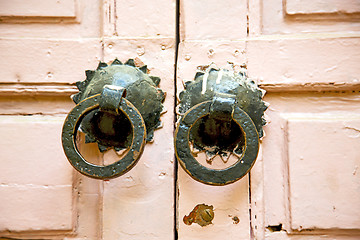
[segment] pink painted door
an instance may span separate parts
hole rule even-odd
[[[359,176],[360,116],[359,80],[360,76],[360,3],[356,0],[291,0],[161,1],[136,1],[56,0],[0,1],[0,54],[2,60],[0,86],[0,152],[2,168],[0,175],[0,238],[29,239],[177,239],[185,240],[208,239],[358,239],[360,235],[360,180]],[[84,70],[94,70],[100,60],[109,62],[117,57],[122,61],[133,58],[148,65],[151,74],[161,78],[160,86],[167,94],[164,104],[167,111],[161,118],[164,127],[155,131],[154,142],[148,143],[138,164],[123,176],[107,181],[94,180],[77,173],[67,161],[61,146],[61,128],[66,115],[74,105],[69,96],[77,92],[74,83],[85,79]],[[264,99],[271,104],[267,112],[267,124],[256,163],[250,173],[240,180],[227,186],[209,186],[195,181],[178,166],[174,156],[173,142],[176,96],[183,88],[182,81],[192,80],[199,65],[213,63],[224,68],[229,61],[236,67],[246,64],[249,76],[267,91]],[[202,227],[197,224],[186,225],[182,219],[198,204],[213,205],[215,216],[211,225]],[[87,160],[98,164],[112,162],[117,157],[111,150],[102,155],[94,144],[84,144],[83,135],[77,144]]]
[[[5,1],[0,0],[0,7],[0,53],[2,61],[0,87],[0,134],[1,138],[0,151],[2,170],[0,176],[0,237],[7,237],[17,239],[171,239],[174,235],[174,156],[172,147],[174,94],[175,30],[175,1],[140,1],[54,0]],[[69,97],[78,91],[73,83],[85,80],[85,70],[95,70],[100,60],[108,62],[117,58],[124,62],[130,57],[147,64],[151,75],[161,77],[161,88],[168,93],[164,104],[168,112],[162,116],[163,128],[155,133],[155,141],[147,145],[140,162],[132,171],[120,178],[105,182],[88,178],[74,171],[63,152],[61,144],[62,125],[67,114],[75,105]],[[102,156],[94,144],[85,144],[81,138],[78,147],[88,161],[99,164],[104,161],[110,161],[114,154],[111,150]]]

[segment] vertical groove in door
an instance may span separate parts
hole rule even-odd
[[[248,190],[249,212],[249,227],[250,227],[249,231],[250,239],[254,239],[254,232],[252,224],[252,211],[251,206],[252,208],[251,201],[252,203],[251,194],[251,172],[249,172],[248,175]],[[250,30],[250,24],[249,19],[250,9],[249,0],[246,1],[247,7],[246,13],[247,21],[247,33],[246,38],[250,37],[249,36]],[[247,42],[245,39],[245,55],[247,52]],[[248,65],[248,61],[247,56],[245,56],[245,60],[246,66]]]
[[[100,206],[99,213],[99,230],[100,228],[99,235],[100,239],[104,239],[103,236],[104,229],[103,218],[103,212],[104,196],[104,181],[101,181],[99,185],[100,194],[99,205]]]
[[[252,204],[251,199],[251,174],[249,171],[248,175],[249,189],[249,224],[250,228],[249,232],[250,236],[250,239],[254,239],[254,233],[252,223],[252,212],[251,205],[252,207],[251,202]]]
[[[104,223],[103,225],[104,216],[103,212],[104,206],[104,182],[105,181],[101,180],[98,185],[99,189],[99,199],[98,224],[99,222],[98,231],[99,237],[101,240],[105,238],[103,236],[104,230]],[[102,21],[103,21],[101,25],[102,27],[102,33],[100,41],[101,45],[101,54],[100,59],[101,61],[105,61],[105,44],[104,39],[105,35],[104,30],[105,23],[104,20],[105,20],[103,15],[102,17]],[[104,156],[103,154],[100,158],[100,161],[103,166],[104,164]],[[104,6],[104,2],[101,5],[103,9]],[[102,11],[102,14],[104,14],[104,11]],[[115,1],[117,0],[113,0]]]
[[[180,19],[180,0],[176,0],[176,5],[175,16],[176,20],[175,25],[176,28],[175,33],[176,34],[175,39],[175,47],[174,68],[174,95],[175,99],[174,100],[174,106],[173,110],[174,112],[174,133],[175,131],[176,124],[177,118],[176,111],[176,107],[178,103],[177,100],[177,71],[178,51],[180,40],[180,25],[179,27]],[[174,240],[178,240],[178,165],[176,156],[174,156]]]

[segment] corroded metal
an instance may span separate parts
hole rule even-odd
[[[244,72],[238,74],[224,69],[207,68],[206,70],[196,74],[194,81],[186,82],[184,91],[180,93],[179,113],[181,117],[176,129],[175,136],[175,148],[177,159],[186,172],[195,179],[206,184],[215,185],[225,185],[236,181],[243,177],[251,168],[255,162],[258,152],[259,144],[259,140],[263,135],[262,127],[265,123],[263,116],[264,112],[267,108],[266,103],[262,101],[263,91],[257,87],[255,83],[246,76]],[[205,152],[209,160],[218,154],[222,159],[232,154],[238,157],[238,161],[230,167],[223,169],[215,170],[202,165],[194,157],[190,145],[197,149],[201,152]],[[211,160],[207,163],[212,164]]]
[[[72,97],[76,104],[91,96],[101,93],[105,85],[118,86],[122,87],[126,89],[126,94],[125,98],[133,104],[138,110],[145,121],[147,137],[147,143],[153,139],[154,130],[161,126],[160,116],[163,110],[162,102],[164,101],[165,95],[163,91],[159,88],[160,78],[148,75],[147,65],[136,67],[134,59],[129,59],[125,64],[121,63],[117,58],[109,65],[100,61],[98,68],[94,71],[86,70],[86,80],[75,83],[80,91]],[[97,142],[101,152],[105,151],[110,148],[114,148],[117,151],[127,148],[131,145],[132,135],[131,124],[125,115],[121,112],[117,115],[108,111],[103,111],[96,109],[88,114],[83,120],[80,126],[80,130],[86,134],[86,142]]]
[[[162,103],[166,95],[158,87],[160,78],[147,75],[147,68],[144,66],[139,68],[135,66],[134,60],[130,59],[124,65],[119,60],[115,59],[110,66],[101,62],[96,71],[86,71],[87,77],[85,81],[75,83],[81,92],[72,97],[76,105],[67,116],[63,127],[62,138],[62,142],[65,153],[73,167],[81,173],[93,178],[102,179],[109,179],[122,175],[131,169],[137,162],[142,153],[145,143],[152,140],[154,130],[160,126],[160,115],[163,109]],[[89,163],[82,157],[78,150],[75,141],[78,129],[85,133],[85,142],[97,142],[99,148],[101,152],[105,151],[110,148],[114,148],[117,151],[127,148],[125,156],[115,163],[105,166],[100,166]]]
[[[196,223],[203,227],[208,225],[211,224],[212,224],[212,219],[213,221],[215,215],[213,210],[213,206],[211,206],[204,204],[198,204],[190,213],[188,216],[184,216],[183,220],[185,224],[190,225],[193,223]]]
[[[105,112],[109,112],[119,116],[120,113],[120,105],[123,97],[126,97],[126,89],[120,86],[109,85],[105,85],[103,88],[101,95],[101,99],[99,105],[99,110]]]
[[[69,161],[74,168],[81,173],[90,177],[100,179],[110,179],[122,175],[131,169],[137,162],[143,150],[145,143],[146,133],[145,128],[145,124],[138,110],[127,100],[122,97],[119,108],[126,116],[129,120],[134,133],[130,149],[124,157],[115,163],[105,166],[100,166],[92,164],[86,161],[79,152],[76,146],[75,140],[76,138],[78,128],[85,116],[92,111],[99,108],[99,103],[101,100],[101,94],[98,94],[86,99],[75,106],[68,115],[64,123],[62,134],[62,144],[66,155]]]
[[[175,150],[178,161],[185,171],[196,180],[211,185],[225,185],[236,181],[244,176],[252,167],[257,157],[259,144],[259,138],[254,124],[249,116],[243,110],[238,107],[235,107],[233,113],[232,118],[238,126],[242,129],[245,140],[245,148],[241,160],[238,161],[233,165],[225,169],[213,170],[215,169],[208,168],[200,164],[194,157],[190,150],[190,131],[195,122],[204,117],[210,114],[210,109],[213,101],[206,101],[195,106],[185,113],[185,114],[181,119],[176,129],[175,136]]]

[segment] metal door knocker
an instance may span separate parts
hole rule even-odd
[[[266,122],[263,116],[264,112],[267,108],[267,104],[262,101],[264,91],[257,87],[255,83],[246,76],[244,67],[239,73],[228,70],[208,66],[196,73],[194,81],[184,82],[185,90],[179,94],[180,102],[178,108],[178,113],[181,117],[177,125],[175,133],[175,148],[177,159],[184,170],[192,177],[196,180],[209,185],[225,185],[237,181],[249,172],[257,157],[259,146],[259,140],[263,135],[262,127]],[[214,157],[218,156],[225,162],[231,155],[236,156],[237,160],[234,164],[224,169],[213,169],[203,165],[198,162],[195,157],[200,151],[206,154],[206,162],[211,165]]]
[[[64,123],[62,133],[62,144],[66,155],[69,161],[74,168],[81,173],[90,177],[98,179],[110,179],[121,175],[127,172],[136,164],[142,153],[145,143],[153,139],[153,134],[155,129],[161,127],[160,116],[163,110],[164,93],[159,87],[160,78],[148,75],[147,65],[136,67],[134,59],[129,59],[124,65],[116,58],[110,65],[100,62],[96,71],[86,70],[86,80],[75,83],[80,92],[72,96],[73,101],[77,104],[69,113]],[[78,130],[85,132],[85,143],[96,142],[100,151],[103,152],[113,147],[117,151],[127,149],[125,155],[121,159],[114,163],[106,166],[100,166],[87,162],[79,152],[76,145],[76,136]]]

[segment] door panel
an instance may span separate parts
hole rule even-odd
[[[1,176],[1,213],[1,230],[21,231],[48,230],[53,230],[70,231],[74,228],[73,215],[73,201],[72,170],[64,160],[62,151],[58,144],[63,118],[51,116],[3,116],[0,117],[0,122],[2,137],[0,142],[2,155],[3,169]],[[49,143],[44,146],[44,142]]]
[[[254,30],[249,29],[250,37],[247,42],[248,71],[250,76],[256,78],[267,93],[264,99],[271,104],[267,112],[270,122],[264,129],[266,134],[263,140],[262,159],[256,164],[251,172],[251,216],[252,230],[256,239],[355,239],[359,238],[358,198],[359,178],[355,172],[359,163],[355,146],[360,144],[356,131],[358,122],[359,69],[357,66],[359,62],[359,31],[357,11],[353,1],[323,1],[261,1],[260,9],[255,0],[249,3],[249,27],[254,26]]]
[[[134,58],[139,67],[146,63],[150,75],[160,77],[160,87],[166,94],[164,106],[167,111],[161,117],[162,127],[154,132],[154,141],[145,145],[144,151],[138,163],[131,171],[120,177],[103,183],[103,194],[101,219],[102,223],[102,228],[101,232],[103,239],[174,239],[174,169],[173,130],[174,87],[175,39],[175,1],[169,1],[159,0],[157,1],[138,1],[134,2],[114,1],[105,3],[104,11],[104,34],[103,47],[104,61],[108,62],[117,57],[124,63],[129,58]],[[105,162],[116,158],[116,154],[108,153],[103,156]]]
[[[74,79],[80,79],[84,78],[83,72],[79,70],[79,66],[84,66],[92,64],[91,67],[95,68],[97,62],[101,55],[101,46],[99,40],[87,39],[82,40],[74,39],[67,39],[63,40],[55,39],[34,39],[6,38],[1,40],[2,56],[8,60],[3,63],[4,74],[2,80],[3,86],[15,88],[12,84],[16,83],[25,84],[29,89],[33,86],[44,85],[39,87],[41,89],[48,88],[50,93],[54,89],[61,87],[65,90],[72,90],[73,93],[75,89],[70,89],[64,86],[74,82]],[[35,57],[36,62],[33,61]]]
[[[277,39],[277,37],[267,36],[261,39],[255,39],[248,42],[247,48],[249,65],[248,68],[250,74],[258,79],[260,84],[264,86],[267,90],[284,91],[311,91],[315,88],[323,90],[331,90],[338,89],[351,90],[359,86],[358,77],[358,64],[360,60],[360,45],[358,39],[351,36],[332,36],[328,38],[320,36],[316,37],[312,36],[302,36],[298,38],[291,38]]]
[[[358,93],[291,93],[276,93],[268,95],[267,100],[271,101],[272,105],[268,114],[272,120],[273,125],[266,128],[268,134],[264,141],[264,185],[265,225],[270,226],[276,226],[282,223],[282,231],[286,230],[290,233],[300,233],[304,229],[323,232],[327,228],[329,233],[346,234],[345,229],[352,229],[348,234],[358,228],[359,219],[356,213],[359,209],[357,203],[359,199],[357,190],[359,181],[356,171],[356,167],[359,163],[355,146],[360,143],[356,131],[358,123],[358,106],[359,102]],[[271,149],[266,147],[269,142],[276,142],[278,146]],[[333,229],[344,229],[341,231],[334,232]],[[329,239],[335,236],[330,235]]]
[[[119,1],[114,0],[112,1],[104,1],[104,36],[114,36],[131,39],[136,38],[160,38],[162,37],[175,39],[175,18],[176,20],[175,6],[176,2],[173,0],[155,0],[150,2],[142,1],[133,2],[129,1]]]
[[[178,95],[184,88],[183,82],[193,80],[198,66],[211,64],[213,62],[220,67],[228,66],[227,61],[233,62],[237,69],[247,61],[245,52],[246,46],[244,39],[247,33],[247,5],[246,1],[228,1],[224,2],[218,1],[180,1],[180,41],[177,68],[177,91]],[[183,240],[208,239],[250,239],[249,193],[249,180],[247,176],[235,183],[225,186],[209,186],[193,180],[180,166],[178,172],[178,238]],[[214,209],[214,223],[203,227],[195,223],[188,225],[183,221],[184,216],[188,216],[197,204],[213,205]],[[217,159],[213,161],[219,163],[221,168],[221,160]]]
[[[360,5],[358,1],[354,0],[346,0],[342,1],[336,0],[325,0],[327,1],[321,0],[313,1],[307,0],[303,1],[291,0],[286,0],[284,3],[286,7],[285,10],[286,14],[290,15],[305,14],[305,15],[310,14],[335,14],[340,12],[342,13],[349,14],[360,13]]]
[[[340,32],[345,33],[355,31],[359,31],[360,24],[359,21],[359,5],[358,1],[346,0],[347,1],[333,0],[300,1],[292,0],[272,0],[270,1],[262,1],[261,19],[262,25],[262,32],[267,35],[270,34],[288,34],[311,33],[331,33]]]
[[[240,39],[246,37],[247,31],[247,19],[246,15],[247,9],[247,0],[233,1],[234,0],[220,2],[215,0],[206,1],[200,1],[182,0],[180,3],[180,29],[181,41],[198,40],[211,40]]]
[[[0,87],[1,111],[0,109],[2,143],[0,149],[3,167],[0,176],[1,181],[0,194],[0,236],[22,239],[63,239],[67,238],[100,239],[99,229],[99,213],[100,189],[98,182],[80,177],[67,162],[61,146],[61,128],[66,115],[74,105],[69,96],[77,92],[74,82],[84,79],[84,68],[95,68],[102,55],[100,35],[101,31],[100,6],[99,1],[72,1],[1,1],[0,46],[0,54],[3,61],[0,68],[2,73]],[[91,152],[85,152],[86,157],[90,158]]]
[[[29,0],[31,1],[15,0],[10,3],[6,2],[8,1],[1,0],[0,4],[2,7],[0,11],[0,16],[8,19],[15,18],[22,18],[24,17],[31,18],[35,17],[40,18],[58,18],[63,19],[72,18],[76,18],[78,9],[77,0],[64,0],[60,1],[54,0],[49,0],[45,1],[41,0]]]
[[[168,38],[137,39],[125,40],[113,37],[105,39],[105,59],[110,60],[121,53],[123,62],[132,56],[136,56],[138,62],[146,62],[151,75],[161,77],[160,88],[166,92],[166,97],[164,105],[167,112],[161,116],[162,128],[155,131],[153,143],[146,144],[144,151],[137,165],[130,171],[124,175],[112,180],[104,182],[102,209],[103,235],[104,239],[172,239],[174,235],[174,163],[173,136],[173,128],[174,84],[173,80],[174,72],[174,39]],[[104,155],[105,161],[110,161],[117,156]]]
[[[291,207],[290,205],[291,225],[291,229],[309,229],[313,228],[324,229],[338,228],[341,229],[358,229],[360,226],[360,209],[356,207],[360,199],[360,194],[357,190],[356,184],[360,179],[356,176],[357,166],[360,162],[357,158],[357,151],[353,146],[358,145],[358,133],[355,129],[359,129],[359,116],[353,112],[350,117],[347,113],[341,114],[338,113],[334,114],[327,113],[324,117],[317,113],[316,116],[304,114],[285,116],[287,123],[287,146],[289,153],[289,183],[291,191],[290,196]],[[326,144],[326,147],[319,148],[322,144]],[[321,161],[313,161],[318,158]],[[316,203],[312,199],[317,199]],[[308,144],[303,142],[305,139]],[[346,188],[340,186],[347,186]]]
[[[178,202],[178,229],[179,239],[198,239],[202,238],[215,239],[225,235],[230,239],[249,239],[250,235],[250,220],[248,204],[249,204],[249,184],[247,176],[235,183],[225,186],[209,186],[198,182],[194,180],[179,166],[178,173],[178,189],[179,193]],[[196,72],[197,66],[209,64],[214,61],[219,66],[226,66],[227,61],[231,61],[238,65],[246,62],[244,54],[245,44],[241,41],[187,41],[186,39],[180,43],[179,48],[177,82],[177,93],[183,91],[183,82],[193,80]],[[183,218],[188,215],[194,208],[198,204],[213,205],[215,216],[212,225],[202,227],[194,223],[189,226],[184,223]],[[209,55],[209,51],[213,53]]]

